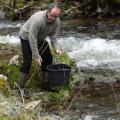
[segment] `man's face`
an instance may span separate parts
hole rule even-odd
[[[48,13],[48,22],[53,22],[57,19],[55,18],[58,18],[60,14],[60,9],[58,8],[55,8],[51,9]]]

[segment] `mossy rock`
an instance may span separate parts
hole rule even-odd
[[[0,75],[0,94],[7,97],[10,96],[10,88],[7,81],[7,77],[1,74]]]

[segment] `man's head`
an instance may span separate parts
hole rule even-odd
[[[57,19],[55,18],[58,18],[60,14],[60,6],[59,8],[58,4],[54,4],[50,5],[50,6],[48,10],[47,16],[48,20],[48,22],[53,22]]]

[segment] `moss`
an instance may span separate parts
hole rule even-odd
[[[32,0],[29,2],[29,6],[33,7],[32,6],[34,5],[34,1]]]
[[[6,80],[4,78],[0,78],[0,90],[4,96],[5,95],[7,97],[9,97],[10,94],[9,87]]]
[[[63,106],[69,102],[70,98],[70,91],[68,90],[63,90],[65,89],[61,90],[57,93],[48,93],[48,97],[47,95],[48,98],[47,98],[52,104],[52,106],[55,106],[53,107],[57,109],[60,108],[60,106]]]
[[[10,120],[8,118],[4,116],[0,116],[0,120]]]
[[[30,81],[28,85],[27,84],[27,88],[30,88],[35,90],[40,89],[41,83],[43,78],[42,77],[42,73],[38,68],[37,70],[36,65],[32,65],[32,67],[30,73],[28,77],[28,81]]]
[[[3,88],[4,84],[4,82],[0,77],[0,88]]]
[[[8,18],[13,21],[17,20],[18,15],[17,14],[15,11],[10,11],[9,15],[8,13]]]
[[[17,82],[19,77],[19,70],[20,66],[16,66],[8,65],[6,68],[6,73],[5,73],[8,77],[8,81],[12,89],[13,87],[14,89],[15,82]]]
[[[60,94],[58,93],[52,93],[48,95],[50,96],[49,97],[50,101],[55,102],[59,102],[60,100]]]
[[[21,8],[25,5],[21,3],[20,3],[16,5],[17,8]]]
[[[113,3],[117,3],[120,4],[120,0],[112,0]]]
[[[18,0],[16,6],[16,8],[20,8],[24,6],[24,0]]]
[[[29,88],[36,90],[36,89],[40,88],[41,81],[42,77],[42,73],[39,71],[38,70],[34,71],[35,69],[35,65],[32,65],[31,70],[29,74],[26,79],[28,80],[26,81],[30,81],[29,82],[26,87]],[[5,70],[3,72],[6,76],[7,74],[9,85],[10,83],[10,87],[13,89],[16,81],[16,84],[19,78],[20,70],[21,65],[17,66],[9,65],[7,66],[6,66]]]
[[[54,0],[48,0],[48,3],[50,3],[54,2]]]

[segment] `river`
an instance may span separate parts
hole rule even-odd
[[[77,21],[77,22],[75,20],[72,25],[67,23],[63,22],[63,26],[61,31],[59,43],[64,50],[67,51],[68,55],[72,58],[75,58],[78,67],[82,68],[86,68],[106,67],[118,70],[119,71],[120,69],[120,65],[119,67],[120,61],[120,52],[117,51],[120,51],[120,29],[119,31],[120,25],[118,24],[113,24],[102,22],[91,24],[94,22],[90,22],[90,24],[87,20],[87,23],[82,21],[82,23]],[[0,23],[0,42],[3,43],[19,43],[18,32],[24,21],[17,22],[3,21],[1,22]],[[77,24],[77,25],[74,23],[74,22],[78,23]]]
[[[107,20],[109,19],[99,21],[91,19],[89,20],[76,20],[62,21],[62,29],[60,35],[59,43],[61,46],[68,54],[71,58],[75,59],[77,67],[86,75],[93,78],[97,81],[99,81],[100,80],[96,79],[96,74],[103,77],[99,79],[106,82],[106,77],[111,79],[109,81],[110,83],[117,82],[120,80],[119,71],[120,73],[120,24],[120,20],[118,17],[117,19]],[[120,88],[117,93],[113,96],[114,93],[110,91],[108,93],[110,94],[101,97],[99,95],[96,97],[83,96],[82,100],[83,108],[86,113],[84,117],[83,118],[79,118],[79,120],[119,120],[120,118],[120,111],[118,112],[116,106],[120,104],[119,102],[115,103],[116,98],[118,102],[120,98]],[[20,21],[14,22],[0,20],[0,43],[6,43],[19,44],[20,42],[18,35],[18,32],[24,21]],[[107,89],[103,89],[101,90],[105,90]],[[114,97],[117,96],[117,98]]]

